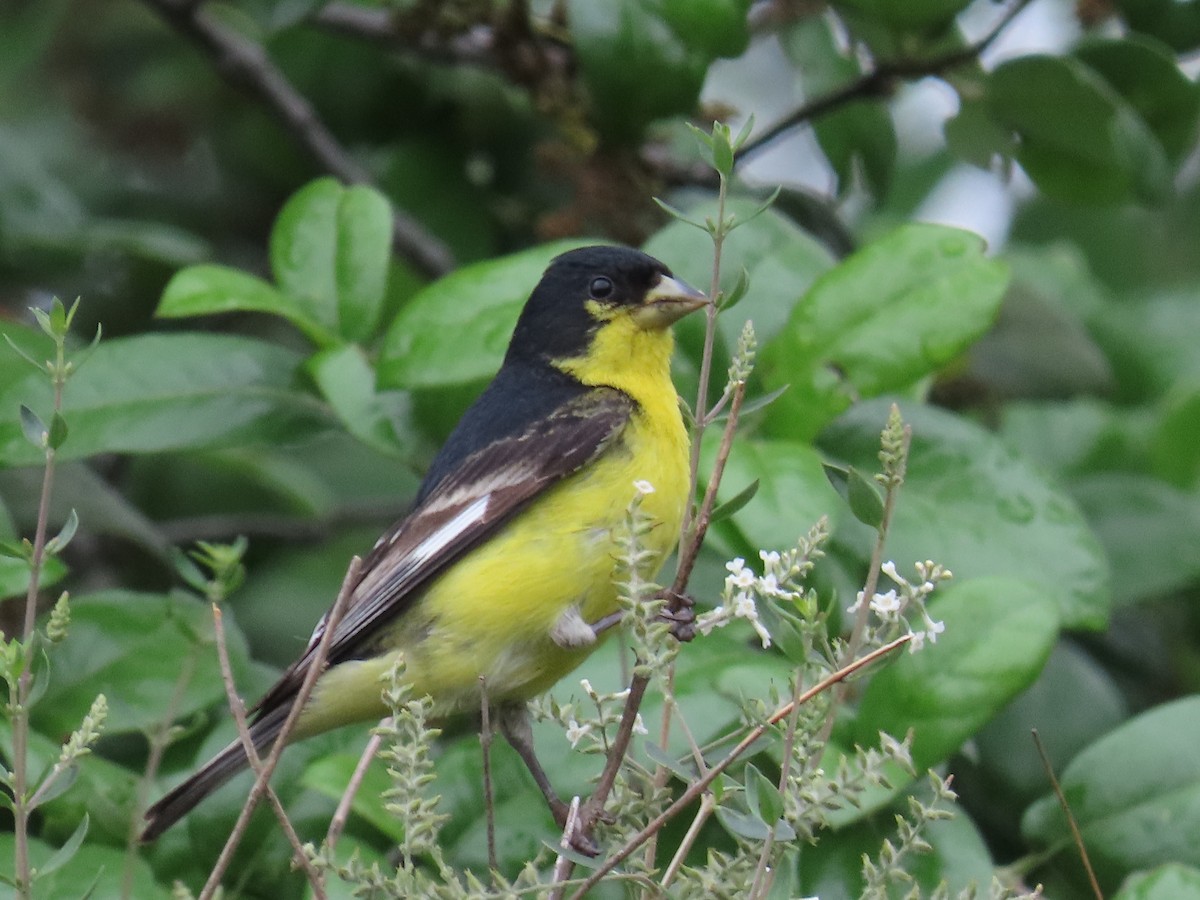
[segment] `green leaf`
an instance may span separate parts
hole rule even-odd
[[[52,417],[48,435],[48,445],[51,449],[58,450],[67,439],[69,429],[65,420],[60,413],[55,412]]]
[[[1188,53],[1200,45],[1200,4],[1192,0],[1116,0],[1115,5],[1132,29],[1151,35],[1165,43],[1178,53]]]
[[[377,367],[378,388],[425,388],[464,384],[489,378],[498,370],[521,308],[553,258],[566,251],[584,245],[583,241],[573,240],[547,244],[515,254],[461,268],[417,293],[402,309],[385,334]]]
[[[765,425],[774,434],[807,440],[858,397],[870,397],[909,386],[952,360],[990,327],[1009,279],[1006,265],[984,257],[984,243],[978,236],[958,229],[926,224],[909,224],[867,246],[819,278],[793,310],[784,330],[763,345],[757,372],[769,389],[790,383],[791,389],[779,400]]]
[[[60,553],[72,540],[78,528],[79,520],[76,511],[72,508],[67,519],[59,533],[50,539],[46,545],[46,552],[50,554]]]
[[[78,826],[69,839],[44,863],[38,869],[39,876],[49,874],[61,868],[72,859],[79,849],[88,832],[89,818],[85,813]]]
[[[1036,572],[1041,591],[1055,600],[1065,627],[1099,629],[1106,623],[1110,604],[1108,564],[1104,552],[1073,500],[992,434],[967,421],[935,408],[900,402],[903,418],[914,430],[907,474],[895,509],[886,554],[904,567],[915,560],[932,559],[947,566],[961,579]],[[865,468],[876,465],[880,429],[887,418],[890,400],[878,400],[861,404],[822,433],[821,446],[832,458]],[[844,522],[834,539],[865,563],[876,538],[874,530]]]
[[[1200,697],[1193,696],[1156,707],[1129,721],[1077,755],[1060,775],[1061,785],[1103,889],[1111,892],[1122,879],[1135,871],[1171,862],[1200,867],[1200,757],[1194,751],[1200,744]],[[1055,797],[1049,794],[1029,809],[1022,824],[1023,835],[1038,846],[1052,847],[1064,855],[1061,865],[1078,868],[1064,815]]]
[[[178,318],[232,312],[264,312],[287,319],[316,344],[325,345],[334,341],[332,330],[296,299],[253,275],[221,265],[203,264],[185,268],[175,274],[165,287],[155,314],[164,318]]]
[[[890,665],[874,675],[864,692],[852,729],[852,743],[863,746],[877,746],[880,731],[897,737],[912,729],[912,766],[918,773],[944,760],[1038,676],[1057,638],[1059,623],[1056,609],[1046,592],[1029,583],[1011,578],[979,578],[940,588],[929,606],[930,616],[945,623],[945,632],[918,652],[901,652]],[[877,788],[864,802],[864,810],[871,810],[892,797],[895,792]],[[833,812],[832,819],[837,825],[860,818],[863,811],[850,807]],[[909,781],[906,773],[891,766],[893,786],[899,788]],[[837,749],[830,750],[822,764],[828,772],[836,762]]]
[[[149,898],[162,896],[167,889],[155,880],[153,872],[147,862],[139,858],[126,860],[126,849],[89,842],[80,846],[70,859],[38,880],[35,887],[35,895],[41,897],[67,898],[136,896]],[[36,838],[31,838],[29,850],[33,866],[41,871],[60,850]],[[10,861],[14,852],[12,833],[2,833],[0,837],[0,853]],[[129,885],[124,884],[127,864],[132,875]]]
[[[323,417],[313,399],[292,389],[300,359],[296,354],[275,345],[231,335],[181,334],[151,334],[110,340],[98,345],[86,365],[78,370],[65,394],[63,416],[71,422],[71,440],[62,446],[59,459],[73,459],[106,452],[145,453],[178,448],[208,448],[274,440],[312,432]],[[0,465],[37,465],[42,455],[21,438],[18,422],[0,420]],[[15,410],[20,402],[52,406],[51,386],[35,372],[0,395],[0,411]]]
[[[1038,679],[974,736],[975,757],[985,778],[987,793],[995,799],[990,805],[1011,814],[1014,826],[1027,805],[1050,789],[1044,767],[1030,734],[1036,727],[1055,772],[1059,772],[1079,751],[1128,718],[1127,704],[1111,674],[1070,641],[1059,641]],[[964,793],[974,789],[964,785]]]
[[[660,6],[662,17],[689,46],[701,48],[713,58],[738,56],[744,52],[749,42],[747,15],[752,0],[663,0]]]
[[[1179,67],[1173,54],[1156,40],[1143,36],[1134,36],[1129,38],[1084,41],[1074,49],[1073,54],[1101,76],[1136,112],[1152,132],[1173,164],[1178,165],[1194,145],[1197,123],[1200,116],[1200,92]]]
[[[1112,565],[1112,590],[1117,604],[1124,605],[1161,598],[1200,580],[1200,499],[1194,494],[1186,494],[1154,478],[1128,473],[1102,472],[1077,479],[1072,485],[1072,493],[1100,538]]]
[[[1112,900],[1200,900],[1200,868],[1173,863],[1167,863],[1149,871],[1133,873],[1125,881],[1118,892],[1112,896]]]
[[[1058,199],[1086,203],[1160,200],[1170,187],[1170,165],[1162,144],[1139,114],[1098,73],[1077,59],[1032,54],[1009,61],[996,68],[987,82],[987,101],[993,117],[1019,135],[1018,161],[1042,191]]]
[[[48,433],[47,428],[36,412],[22,403],[19,407],[19,417],[21,429],[25,439],[32,447],[44,454],[44,450],[48,443]]]
[[[876,99],[865,99],[841,105],[816,119],[813,132],[838,178],[838,193],[844,195],[855,186],[855,171],[860,171],[872,192],[878,196],[886,193],[894,169],[897,146],[895,129],[886,103]],[[783,47],[798,74],[800,87],[809,101],[841,89],[862,75],[862,64],[828,17],[808,17],[787,30],[782,39]]]
[[[732,516],[749,503],[757,493],[761,483],[757,478],[744,488],[728,500],[715,506],[710,515],[710,522],[715,523]]]
[[[344,187],[331,177],[312,181],[293,196],[281,211],[271,232],[270,249],[272,269],[281,290],[296,300],[310,317],[345,341],[364,341],[374,334],[382,309],[390,257],[392,226],[390,206],[382,195],[367,186]]]
[[[157,727],[169,711],[178,719],[225,699],[213,643],[211,607],[190,596],[145,594],[113,590],[73,599],[70,638],[55,648],[55,670],[43,700],[33,711],[32,720],[37,730],[50,735],[69,734],[87,712],[98,693],[112,698],[105,734],[120,734]],[[248,659],[244,640],[228,613],[224,620],[235,675],[244,670]]]
[[[735,443],[724,472],[723,484],[742,484],[758,481],[759,486],[751,502],[729,519],[719,522],[717,532],[733,545],[728,548],[733,553],[755,557],[758,549],[782,549],[794,546],[798,536],[805,533],[824,515],[834,518],[841,504],[825,477],[819,455],[808,445],[785,441],[740,440]],[[700,471],[702,479],[710,471],[717,441],[706,434]]]
[[[592,106],[593,117],[602,132],[619,141],[634,141],[650,121],[669,115],[693,111],[709,64],[718,55],[741,52],[748,37],[744,16],[749,4],[743,0],[621,0],[608,4],[597,4],[583,0],[572,0],[567,5],[571,35]]]
[[[908,802],[899,801],[890,808],[865,821],[834,831],[823,832],[816,844],[803,847],[799,869],[801,885],[791,896],[818,896],[824,900],[857,900],[863,896],[862,863],[864,854],[877,859],[884,838],[896,843],[895,815],[908,815]],[[919,896],[932,896],[942,881],[946,882],[951,897],[960,896],[959,891],[989,885],[993,872],[993,863],[984,839],[968,815],[958,813],[953,818],[929,823],[922,835],[931,845],[931,851],[906,858],[903,866],[923,889]]]
[[[882,524],[884,511],[884,502],[877,486],[852,466],[844,469],[830,464],[824,464],[824,471],[830,482],[848,504],[857,521],[876,529]]]
[[[1163,410],[1151,447],[1151,457],[1155,474],[1178,487],[1194,487],[1200,484],[1200,443],[1194,440],[1194,423],[1200,420],[1200,384],[1179,384],[1162,402]]]
[[[856,12],[865,17],[877,20],[896,30],[903,31],[935,31],[946,26],[955,16],[969,5],[970,0],[838,0],[834,6]]]
[[[783,799],[777,786],[752,764],[747,762],[745,769],[744,788],[748,805],[752,813],[769,825],[778,821],[784,813]]]
[[[394,456],[405,456],[412,449],[401,441],[396,426],[406,415],[405,398],[398,393],[380,394],[375,391],[375,374],[361,348],[350,343],[319,351],[304,364],[339,418],[351,434],[379,452]]]

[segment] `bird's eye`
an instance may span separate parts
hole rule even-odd
[[[601,276],[593,279],[590,284],[589,288],[591,297],[597,299],[603,299],[611,295],[614,289],[612,281],[606,277]]]

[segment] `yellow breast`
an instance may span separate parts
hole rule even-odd
[[[322,677],[316,700],[301,722],[306,733],[344,722],[381,714],[378,678],[402,652],[416,692],[432,695],[440,714],[477,710],[482,675],[491,701],[526,699],[547,689],[584,660],[594,647],[564,648],[550,634],[566,611],[576,609],[587,624],[616,611],[614,530],[622,527],[638,481],[648,481],[655,489],[642,500],[642,510],[655,522],[644,543],[655,556],[652,578],[676,543],[688,490],[687,437],[668,369],[672,344],[669,332],[620,331],[609,324],[585,359],[562,366],[586,384],[617,387],[639,404],[621,435],[600,458],[548,490],[486,542],[465,555],[430,585],[423,597],[396,622],[384,642],[396,650],[378,658],[339,665]]]

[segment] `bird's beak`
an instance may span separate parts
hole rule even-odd
[[[705,294],[676,278],[662,275],[659,280],[646,294],[642,305],[633,311],[634,322],[643,330],[660,330],[666,328],[687,314],[709,304],[709,299]]]

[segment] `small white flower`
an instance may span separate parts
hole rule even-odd
[[[776,569],[780,566],[781,560],[781,556],[779,552],[775,551],[769,551],[759,550],[759,556],[767,570]]]
[[[580,725],[576,719],[573,717],[569,719],[565,735],[573,749],[577,745],[579,741],[591,731],[591,724]]]
[[[926,635],[924,631],[911,631],[910,634],[911,639],[909,643],[909,652],[914,653],[918,652],[923,648]]]
[[[583,690],[589,697],[594,699],[597,696],[588,678],[584,678],[580,680],[580,684]]]
[[[745,567],[744,562],[741,558],[736,558],[725,564],[730,573],[725,580],[726,590],[731,592],[735,589],[745,589],[750,587],[755,583],[756,577],[752,570]]]
[[[758,580],[758,589],[761,595],[782,598],[787,598],[793,596],[793,593],[781,586],[778,579],[774,573],[768,573]]]
[[[639,495],[644,496],[654,493],[655,489],[652,483],[647,480],[640,479],[633,482],[634,486]]]
[[[894,588],[885,593],[876,593],[870,603],[871,609],[884,620],[893,620],[901,608],[901,602]]]
[[[759,620],[757,609],[752,596],[742,591],[735,599],[734,615],[745,619],[751,624],[759,638],[762,646],[766,650],[771,644],[771,638],[769,633]]]
[[[889,560],[880,565],[881,572],[886,575],[896,583],[901,584],[906,582],[899,574],[894,561]]]
[[[925,622],[927,629],[926,633],[931,643],[936,643],[938,635],[944,633],[945,629],[944,622],[932,619],[925,613]]]
[[[862,590],[857,593],[855,603],[846,608],[847,613],[852,614],[857,613],[862,606],[865,599],[865,594]]]
[[[648,735],[648,731],[639,712],[635,717],[635,721],[632,728],[632,733],[640,735]]]

